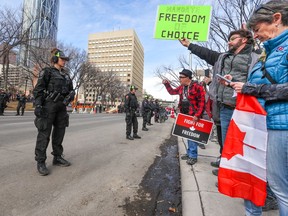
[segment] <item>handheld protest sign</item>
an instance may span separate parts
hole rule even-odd
[[[174,5],[159,5],[158,7],[155,28],[154,34],[154,38],[159,39],[166,39],[172,40],[186,38],[193,41],[207,41],[209,33],[210,25],[212,7],[210,6]]]
[[[177,118],[173,128],[172,135],[179,136],[200,143],[204,144],[208,144],[208,141],[213,128],[213,122],[207,120],[201,119],[200,119],[196,122],[197,123],[193,122],[193,117],[191,116],[179,113],[177,116]]]

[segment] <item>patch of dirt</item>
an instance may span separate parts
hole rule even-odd
[[[160,147],[161,153],[161,157],[160,155],[156,157],[154,162],[149,168],[147,172],[143,178],[136,196],[132,202],[128,196],[125,201],[125,205],[120,207],[125,209],[127,216],[159,216],[157,215],[166,216],[182,216],[181,193],[180,170],[179,164],[178,153],[178,144],[177,137],[173,136],[166,140]]]

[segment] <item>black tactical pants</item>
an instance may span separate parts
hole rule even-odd
[[[55,103],[52,101],[48,101],[45,105],[48,114],[48,118],[40,118],[36,117],[35,122],[38,132],[36,143],[35,154],[35,160],[38,162],[43,162],[47,159],[46,151],[50,140],[51,130],[52,131],[52,150],[53,150],[52,155],[57,156],[61,156],[63,153],[63,148],[62,144],[65,133],[65,129],[69,124],[69,115],[67,114],[66,107],[61,101]],[[52,129],[52,125],[53,127],[53,132]]]
[[[143,124],[142,128],[146,128],[146,126],[148,122],[147,119],[148,121],[147,116],[148,118],[148,112],[145,112],[145,110],[142,114],[143,120]]]
[[[126,123],[126,134],[127,136],[131,135],[132,127],[133,125],[133,134],[137,134],[138,130],[138,122],[137,117],[135,112],[127,112],[126,115],[125,119]]]
[[[25,105],[25,104],[19,102],[17,106],[17,115],[20,115],[20,108],[21,110],[21,115],[24,115]]]

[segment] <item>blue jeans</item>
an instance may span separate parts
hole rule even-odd
[[[221,125],[222,141],[222,145],[224,146],[226,136],[229,125],[230,122],[234,111],[233,109],[229,109],[225,107],[221,107],[220,110],[220,121]]]
[[[245,210],[246,216],[261,216],[262,214],[262,207],[257,206],[250,201],[248,200],[244,200]]]
[[[197,143],[193,141],[188,139],[188,141],[187,139],[188,143],[187,154],[190,159],[191,158],[197,159],[198,155],[198,145]]]
[[[288,140],[288,130],[268,130],[267,158],[267,178],[270,186],[272,190],[276,195],[279,207],[280,216],[288,216]]]

